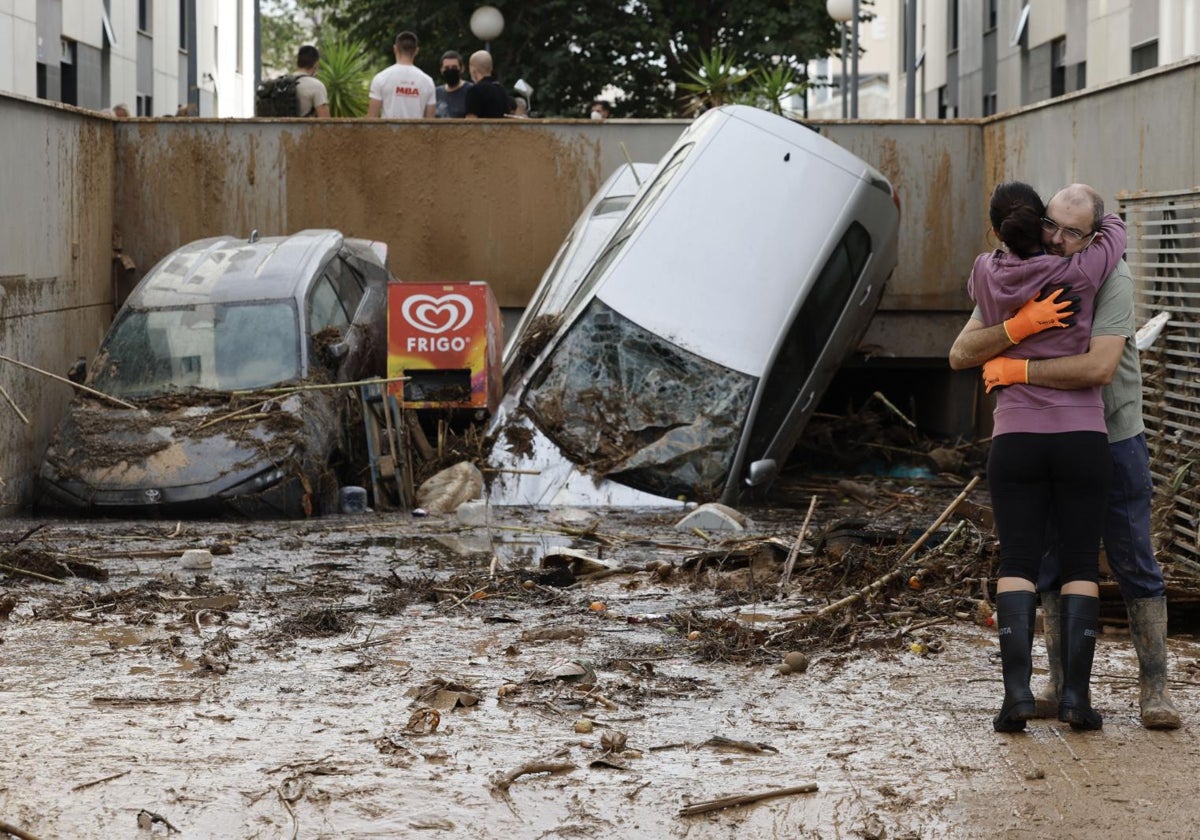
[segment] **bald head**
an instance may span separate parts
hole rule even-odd
[[[1104,215],[1104,202],[1099,193],[1087,184],[1075,183],[1062,188],[1047,204],[1046,215],[1057,227],[1043,232],[1043,245],[1047,252],[1068,258],[1091,243],[1091,234],[1098,230]],[[1083,236],[1064,235],[1064,229]]]
[[[469,68],[472,79],[477,81],[493,74],[493,62],[491,54],[483,49],[475,52],[470,56],[469,63]]]

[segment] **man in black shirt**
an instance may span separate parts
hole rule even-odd
[[[515,109],[515,104],[507,92],[496,80],[493,74],[493,64],[491,54],[482,50],[472,54],[469,60],[469,70],[474,84],[466,93],[466,119],[477,118],[496,119],[503,118]]]

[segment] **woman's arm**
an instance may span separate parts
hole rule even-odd
[[[1069,258],[1074,277],[1082,276],[1091,288],[1098,288],[1113,270],[1124,254],[1127,242],[1125,225],[1118,215],[1109,213],[1104,216],[1098,233],[1089,245]]]

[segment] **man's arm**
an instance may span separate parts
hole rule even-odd
[[[382,100],[371,98],[369,101],[369,105],[367,115],[368,118],[377,118],[380,116],[382,105]]]
[[[436,117],[436,102],[426,105],[424,113],[424,117],[427,119],[431,119]]]
[[[963,370],[980,366],[989,360],[1014,346],[1001,323],[991,327],[985,327],[982,321],[970,317],[954,342],[949,354],[950,367],[954,370]]]
[[[328,104],[323,104],[315,107],[315,115],[319,118],[330,118],[330,110]]]
[[[1119,335],[1093,336],[1087,354],[1030,361],[1028,367],[1029,384],[1067,390],[1079,389],[1110,384],[1123,354],[1127,338]]]

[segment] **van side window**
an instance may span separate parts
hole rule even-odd
[[[348,316],[328,276],[323,274],[318,280],[311,294],[309,301],[309,328],[312,335],[330,326],[338,328],[345,327],[349,322]]]
[[[802,304],[781,345],[762,389],[761,408],[756,416],[747,451],[746,464],[763,457],[795,404],[803,395],[806,383],[841,318],[842,313],[871,254],[871,236],[861,224],[854,222],[834,249]]]
[[[326,270],[338,294],[351,318],[356,313],[363,296],[363,283],[361,277],[348,262],[339,255],[332,260]]]

